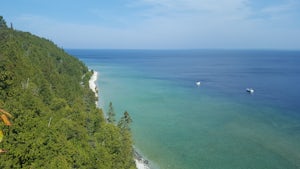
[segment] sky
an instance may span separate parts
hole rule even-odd
[[[300,50],[300,0],[8,0],[1,2],[0,13],[5,19],[8,24],[12,23],[15,29],[33,33],[34,34],[49,39],[61,47],[66,48],[99,49],[277,49]]]

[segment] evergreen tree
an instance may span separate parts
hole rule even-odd
[[[3,28],[7,28],[6,22],[3,17],[4,16],[0,16],[0,29]]]
[[[128,154],[133,155],[133,149],[131,145],[133,144],[133,142],[130,130],[130,125],[132,122],[132,120],[128,112],[126,110],[123,115],[123,116],[118,123],[118,127],[120,128],[120,133],[122,136],[121,140],[122,144],[120,148],[121,148],[120,155],[122,157],[127,155],[127,158],[126,158],[122,160],[117,160],[121,162],[121,166],[125,166],[125,168],[131,169],[134,163],[133,159],[132,161],[132,156],[128,156]]]
[[[122,130],[126,130],[130,131],[130,125],[132,122],[132,120],[128,112],[126,110],[118,123],[118,127]]]
[[[115,113],[113,107],[112,102],[109,103],[108,117],[107,121],[110,123],[115,123],[116,119],[115,121]]]

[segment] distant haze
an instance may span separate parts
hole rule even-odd
[[[233,49],[293,49],[300,50],[300,0],[294,0],[176,0],[115,0],[111,1],[97,0],[88,0],[84,1],[76,0],[53,0],[49,1],[29,0],[15,0],[1,2],[0,10],[8,24],[12,22],[14,27],[19,30],[32,32],[37,35],[42,36],[53,41],[63,48],[81,48],[130,49],[187,49],[210,48]]]

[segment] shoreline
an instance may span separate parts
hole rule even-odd
[[[136,164],[137,169],[150,169],[149,162],[148,160],[144,159],[142,155],[141,154],[137,152],[136,148],[134,148],[134,160]]]
[[[134,159],[137,169],[150,169],[149,165],[149,161],[143,158],[143,156],[138,153],[134,147]],[[98,106],[99,99],[98,88],[96,83],[98,79],[98,72],[94,70],[93,69],[93,74],[90,79],[89,82],[89,88],[94,92],[97,99],[97,101],[95,101],[96,106]],[[101,108],[103,109],[102,106]],[[105,114],[104,115],[105,117]]]
[[[136,159],[134,159],[134,160],[136,164],[137,169],[151,169],[147,166],[149,165],[144,162]]]
[[[98,99],[99,101],[98,94],[98,89],[96,84],[98,77],[98,72],[93,70],[93,74],[90,79],[89,82],[89,88],[94,92],[95,96],[97,99],[95,102],[96,106],[98,105]]]

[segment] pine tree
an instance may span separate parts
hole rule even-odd
[[[134,165],[134,161],[132,160],[133,154],[133,149],[131,145],[133,144],[132,136],[131,133],[130,129],[130,125],[132,122],[132,120],[128,112],[126,110],[123,115],[123,116],[118,123],[118,127],[120,128],[120,134],[122,135],[121,140],[122,143],[121,148],[120,154],[119,154],[122,160],[120,161],[121,165],[128,169],[135,168]]]
[[[110,102],[109,107],[108,113],[108,117],[107,121],[110,123],[115,123],[116,119],[115,121],[115,113],[113,107],[112,102]]]
[[[6,22],[3,17],[4,16],[0,16],[0,29],[3,28],[7,28]]]
[[[118,126],[121,130],[125,130],[130,131],[130,125],[132,122],[132,120],[128,112],[126,111],[125,111],[123,116],[118,123]]]

